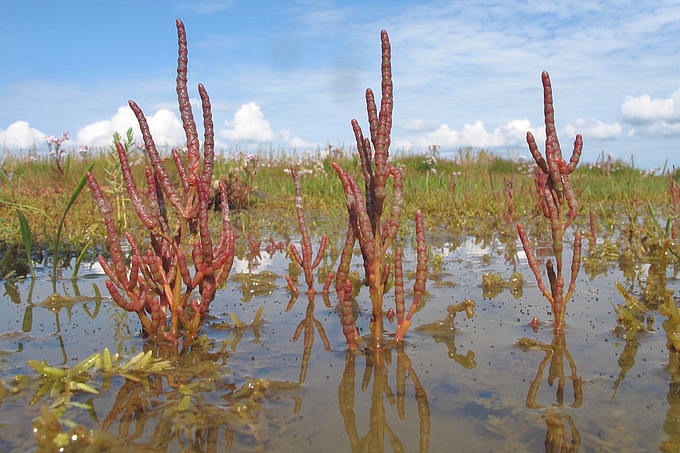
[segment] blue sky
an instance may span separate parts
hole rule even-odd
[[[303,150],[354,144],[350,119],[354,118],[365,124],[364,88],[380,88],[380,29],[387,29],[392,43],[395,93],[393,148],[421,152],[436,143],[445,152],[468,146],[492,149],[502,156],[528,155],[524,137],[527,130],[543,136],[541,70],[550,72],[553,85],[558,133],[567,155],[576,133],[584,135],[584,161],[594,162],[603,151],[646,168],[680,164],[680,2],[514,1],[290,1],[81,1],[59,2],[4,0],[0,22],[0,145],[9,150],[27,149],[33,142],[44,148],[44,136],[70,132],[67,147],[105,146],[114,131],[122,132],[135,123],[126,101],[133,98],[147,114],[157,143],[173,146],[184,143],[174,91],[177,52],[175,18],[185,21],[189,44],[189,82],[192,98],[198,97],[195,87],[201,81],[212,98],[218,145],[226,149],[268,147]]]

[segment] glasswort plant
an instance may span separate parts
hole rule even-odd
[[[382,94],[379,113],[372,89],[366,89],[366,99],[371,139],[364,137],[361,128],[356,120],[352,120],[365,186],[365,196],[361,191],[356,180],[335,161],[333,166],[342,183],[349,217],[349,223],[345,242],[336,276],[336,288],[341,303],[343,331],[351,349],[355,349],[360,338],[351,316],[351,306],[352,290],[348,278],[354,242],[359,242],[369,289],[373,313],[371,328],[373,350],[381,349],[383,341],[383,299],[391,266],[386,260],[388,250],[395,238],[400,225],[403,206],[403,178],[401,170],[388,163],[393,105],[393,87],[391,69],[391,48],[387,32],[383,30],[381,34],[382,50],[381,72],[382,76]],[[402,340],[411,323],[411,319],[424,293],[427,274],[427,251],[422,213],[418,210],[416,217],[417,265],[413,304],[406,315],[403,286],[403,273],[401,267],[401,249],[396,247],[394,264],[396,309],[398,324],[395,341]],[[387,195],[387,181],[392,177],[392,196],[391,211],[388,216],[382,211]]]
[[[105,221],[112,264],[99,255],[98,259],[109,279],[106,283],[114,301],[124,309],[138,314],[146,335],[159,336],[176,344],[182,336],[186,342],[196,337],[218,286],[227,280],[234,258],[234,232],[230,223],[227,194],[224,184],[220,183],[222,211],[222,227],[217,244],[213,244],[209,223],[209,190],[213,175],[214,157],[214,133],[210,100],[202,84],[198,85],[204,120],[204,150],[202,162],[199,151],[200,146],[187,88],[187,41],[183,23],[177,19],[179,52],[176,89],[183,125],[187,140],[188,169],[175,148],[171,152],[181,180],[181,186],[176,188],[158,153],[143,111],[132,101],[128,102],[140,125],[147,155],[152,168],[145,168],[147,187],[146,193],[140,193],[133,176],[125,147],[120,142],[116,143],[122,174],[128,194],[138,216],[150,234],[150,247],[145,252],[132,235],[126,231],[125,236],[133,251],[129,272],[125,265],[119,234],[113,214],[98,183],[92,174],[88,172],[88,182]],[[166,198],[177,216],[173,224],[169,221]],[[193,289],[198,289],[199,298],[192,298]],[[190,257],[193,261],[193,275],[188,264]],[[165,314],[170,311],[169,324]]]
[[[517,223],[518,232],[530,266],[535,276],[539,288],[551,304],[554,320],[554,329],[561,332],[564,322],[566,306],[574,291],[580,266],[582,235],[577,231],[574,241],[570,283],[566,295],[564,295],[563,260],[563,238],[567,229],[577,216],[578,204],[569,177],[578,164],[582,152],[583,142],[580,133],[576,137],[569,164],[563,159],[554,121],[554,112],[551,83],[548,72],[543,71],[542,76],[544,95],[544,111],[546,138],[545,159],[541,154],[532,133],[527,131],[527,142],[531,153],[537,165],[535,172],[535,184],[538,196],[537,200],[542,213],[550,222],[552,238],[552,247],[557,267],[555,272],[552,260],[547,260],[546,267],[550,285],[549,293],[542,280],[537,260],[524,227],[521,223]]]

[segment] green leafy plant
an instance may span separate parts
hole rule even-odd
[[[32,233],[28,222],[24,214],[18,209],[16,211],[19,221],[21,235],[26,254],[26,257],[30,272],[32,278],[35,279],[35,273],[32,260]]]
[[[87,175],[91,170],[95,163],[91,163],[81,177],[78,183],[70,195],[62,213],[59,221],[54,239],[53,246],[54,255],[53,256],[52,279],[56,281],[59,264],[59,257],[61,245],[61,238],[66,217],[69,211],[84,188],[87,181]],[[36,278],[32,263],[31,251],[32,247],[32,232],[28,221],[23,213],[20,209],[16,209],[19,223],[22,241],[26,252],[32,278]]]
[[[106,173],[106,182],[108,186],[107,192],[114,196],[116,209],[115,213],[116,225],[119,229],[127,230],[127,208],[128,200],[126,196],[125,182],[123,178],[121,165],[118,156],[117,146],[116,143],[121,143],[128,157],[128,160],[132,160],[134,149],[134,136],[133,127],[127,129],[124,141],[118,132],[113,133],[113,143],[109,146],[109,150],[106,155],[106,161],[107,165],[104,169]]]
[[[78,183],[69,198],[62,214],[58,225],[54,243],[54,252],[52,276],[53,280],[57,279],[57,271],[59,260],[59,254],[61,242],[61,237],[66,216],[87,183],[87,177],[95,163],[90,163],[81,177]]]

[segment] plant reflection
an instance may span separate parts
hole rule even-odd
[[[223,343],[223,349],[224,349],[231,344],[231,351],[236,351],[237,348],[243,336],[243,332],[249,330],[253,332],[253,341],[258,342],[260,341],[260,328],[264,321],[261,317],[265,308],[261,306],[257,311],[252,323],[246,323],[240,320],[234,312],[228,312],[232,322],[224,322],[213,324],[212,327],[219,330],[230,330],[229,337]]]
[[[448,316],[442,320],[420,326],[415,329],[419,332],[427,333],[432,335],[436,343],[445,343],[448,349],[448,357],[465,368],[471,369],[476,367],[475,354],[472,350],[468,350],[466,355],[458,354],[455,342],[455,318],[458,312],[465,311],[468,318],[474,317],[474,310],[476,306],[476,302],[470,298],[458,304],[447,306]]]
[[[69,325],[72,320],[73,307],[78,304],[82,304],[83,310],[90,319],[94,320],[97,316],[101,308],[102,296],[96,283],[92,284],[94,292],[94,296],[82,296],[76,281],[71,281],[73,295],[69,295],[65,282],[63,289],[65,296],[56,291],[56,281],[53,281],[53,294],[37,304],[32,301],[35,280],[31,279],[27,297],[27,302],[22,322],[22,331],[28,333],[32,331],[33,327],[33,310],[37,306],[53,313],[55,317],[55,333],[58,339],[63,359],[62,365],[67,363],[68,359],[63,338],[61,334],[61,322],[60,315],[62,310],[65,310]],[[88,307],[89,302],[93,302],[94,306],[91,311]]]
[[[668,439],[659,445],[659,450],[663,452],[675,452],[680,451],[680,381],[677,379],[672,379],[670,383],[668,392],[666,398],[669,406],[663,426],[663,431],[668,435]]]
[[[71,323],[72,311],[73,307],[77,304],[83,304],[84,311],[90,319],[95,319],[98,314],[101,307],[102,296],[97,285],[93,283],[94,296],[83,296],[80,291],[77,282],[73,281],[72,286],[73,295],[69,295],[64,284],[64,296],[56,291],[51,295],[37,305],[55,314],[56,328],[56,333],[61,333],[61,325],[59,320],[59,316],[62,309],[66,311],[68,322]],[[86,305],[90,302],[94,302],[94,307],[92,311]],[[27,309],[32,309],[32,304],[29,297]],[[30,322],[24,322],[28,324],[26,327],[30,326]],[[26,321],[27,316],[23,317]]]
[[[544,416],[546,424],[545,451],[550,453],[555,452],[577,452],[581,444],[581,437],[571,415],[564,411],[564,394],[566,381],[571,379],[574,401],[567,407],[576,408],[581,407],[583,398],[582,380],[578,377],[576,366],[566,346],[566,340],[564,332],[554,331],[552,343],[548,344],[531,338],[522,338],[518,341],[518,345],[527,349],[544,351],[546,355],[539,365],[535,378],[531,383],[526,398],[526,406],[530,409],[548,409]],[[539,404],[536,399],[542,383],[546,366],[548,366],[547,382],[551,388],[556,381],[557,383],[555,404],[547,405]],[[569,374],[565,373],[565,358],[569,367]]]
[[[391,406],[396,405],[399,420],[406,420],[406,386],[407,372],[413,383],[414,393],[419,419],[419,453],[427,452],[429,448],[430,426],[430,410],[427,394],[413,368],[412,363],[405,352],[403,343],[397,343],[393,348],[396,352],[396,401],[393,389],[389,384],[389,367],[392,361],[392,348],[382,350],[379,355],[364,355],[366,363],[360,390],[365,391],[373,380],[370,399],[369,424],[368,432],[361,438],[357,427],[355,409],[356,360],[363,355],[348,350],[345,360],[345,368],[338,390],[338,402],[353,453],[362,452],[385,452],[385,434],[394,452],[406,451],[399,436],[404,434],[392,429],[387,421],[384,401],[386,397]]]
[[[241,284],[242,302],[250,302],[253,297],[264,297],[272,294],[276,286],[275,282],[278,277],[275,273],[268,271],[253,272],[242,272],[231,277],[231,281],[240,282]]]
[[[315,327],[318,331],[326,351],[331,351],[330,343],[323,326],[320,321],[314,317],[315,300],[315,296],[313,292],[308,292],[308,303],[305,314],[305,318],[298,325],[293,336],[292,341],[296,343],[303,331],[304,331],[303,349],[302,362],[300,370],[299,384],[303,384],[305,381],[315,337],[314,331]],[[297,299],[297,295],[293,294],[286,310],[289,311],[292,307]],[[331,308],[331,305],[328,294],[324,292],[323,299],[327,308]]]
[[[507,282],[503,280],[501,274],[485,273],[482,278],[483,298],[494,299],[503,292],[505,288],[508,288],[515,299],[521,298],[523,294],[523,278],[521,274],[514,269],[512,276],[508,278]]]
[[[229,352],[226,347],[214,352],[208,337],[201,337],[185,347],[181,353],[170,361],[148,358],[162,356],[166,352],[157,346],[146,345],[147,356],[140,353],[150,365],[128,365],[133,359],[122,365],[113,364],[103,375],[102,391],[108,391],[107,379],[124,380],[107,415],[101,423],[101,428],[89,429],[82,425],[64,425],[60,419],[66,411],[87,409],[96,426],[100,424],[92,398],[86,403],[78,402],[60,411],[43,406],[40,416],[34,422],[34,432],[42,451],[53,451],[55,445],[63,444],[70,451],[176,451],[178,445],[180,451],[205,452],[228,451],[265,451],[273,433],[283,434],[297,417],[291,403],[291,414],[283,418],[280,408],[285,403],[284,392],[300,388],[297,382],[250,378],[238,385],[230,379],[224,379]]]
[[[634,340],[627,340],[622,352],[617,362],[620,368],[620,372],[614,384],[614,391],[610,400],[610,404],[614,400],[620,383],[624,380],[629,370],[632,369],[635,364],[635,358],[639,348],[640,344],[638,341],[633,339]]]
[[[182,365],[170,373],[151,375],[137,382],[127,379],[117,396],[114,405],[101,426],[107,430],[118,420],[118,437],[129,441],[141,439],[145,432],[153,432],[153,438],[146,444],[160,451],[166,451],[170,442],[177,440],[187,451],[217,451],[220,444],[224,449],[233,448],[237,451],[263,451],[273,427],[278,426],[279,431],[284,430],[287,421],[275,414],[267,402],[270,397],[284,390],[298,388],[298,383],[265,379],[250,379],[239,387],[235,384],[221,379],[228,354],[225,350],[210,354],[202,345],[184,352],[179,358]],[[206,399],[216,392],[222,393],[222,402],[212,402]],[[158,421],[153,431],[145,428],[149,420]]]

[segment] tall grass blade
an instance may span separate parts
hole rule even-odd
[[[69,154],[67,154],[65,159],[64,176],[64,180],[68,179],[70,168],[71,155]]]
[[[78,272],[85,254],[93,242],[93,239],[90,239],[86,245],[83,248],[78,256],[74,265],[73,273],[71,279],[76,281]]]
[[[66,215],[85,186],[87,182],[87,175],[92,169],[95,163],[91,163],[87,168],[81,177],[76,187],[72,193],[68,201],[60,220],[57,231],[54,247],[53,266],[52,279],[56,280],[59,253],[61,236]]]
[[[602,202],[598,202],[599,207],[604,219],[606,225],[608,230],[611,226],[611,225],[607,216],[604,208]]]
[[[32,278],[35,279],[35,274],[33,265],[32,260],[32,233],[28,222],[24,214],[18,209],[16,209],[17,214],[19,222],[22,239],[23,244],[26,251],[26,256],[29,267],[30,273]]]
[[[659,223],[654,213],[654,211],[652,205],[650,201],[648,201],[647,204],[649,213],[652,220],[655,228],[660,236],[664,233],[666,233],[666,238],[667,236],[668,228],[668,224],[666,231],[662,231],[659,225]]]

